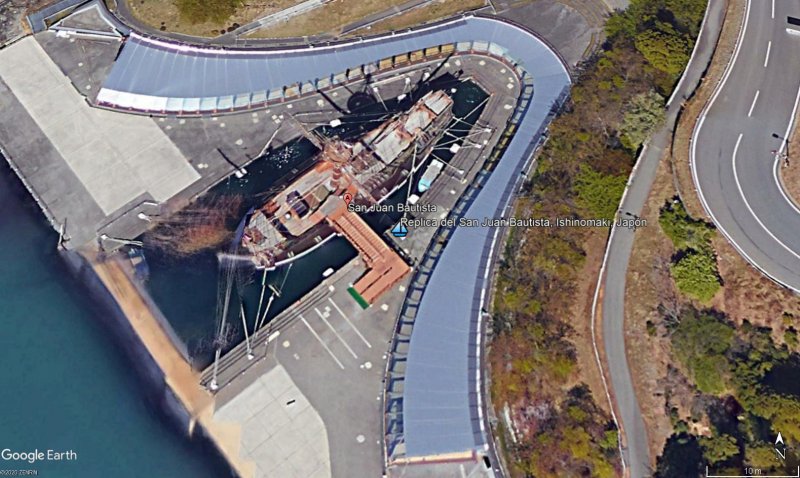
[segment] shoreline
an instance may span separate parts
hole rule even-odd
[[[154,399],[173,426],[186,432],[188,438],[199,438],[209,442],[227,463],[233,475],[243,478],[254,476],[255,464],[241,460],[239,456],[239,429],[234,425],[226,425],[214,420],[213,415],[215,403],[214,398],[199,385],[199,373],[194,370],[163,328],[147,300],[125,271],[123,261],[115,254],[103,260],[97,253],[68,251],[61,249],[60,254],[71,273],[89,292],[97,305],[102,308],[104,325],[109,327],[139,376],[144,382],[146,395]]]

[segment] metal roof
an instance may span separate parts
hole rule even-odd
[[[433,270],[421,300],[410,341],[403,393],[403,423],[405,454],[409,457],[454,453],[483,448],[486,444],[480,391],[481,377],[481,332],[482,309],[487,310],[490,259],[497,246],[498,228],[460,227],[456,228]],[[515,187],[522,177],[521,173],[544,129],[555,104],[561,101],[570,84],[570,79],[559,58],[548,47],[531,35],[524,39],[516,37],[510,52],[533,77],[533,96],[503,157],[466,211],[463,217],[481,220],[505,216]]]
[[[108,105],[158,111],[210,111],[222,104],[246,105],[267,99],[270,91],[283,86],[327,78],[347,67],[354,67],[426,47],[465,42],[474,48],[511,58],[533,77],[533,95],[519,120],[518,128],[502,158],[468,208],[466,218],[501,217],[508,206],[522,170],[542,134],[554,106],[563,99],[571,82],[567,70],[556,53],[532,33],[510,23],[486,17],[466,17],[405,33],[347,44],[279,51],[249,51],[221,50],[177,44],[131,35],[97,98]],[[423,295],[411,337],[403,393],[403,429],[406,457],[413,457],[465,452],[486,446],[480,393],[481,310],[485,305],[491,255],[496,246],[498,229],[457,228],[439,259]]]
[[[466,17],[408,32],[362,40],[346,44],[265,51],[224,49],[205,46],[193,46],[144,37],[132,32],[97,97],[98,102],[105,105],[148,111],[183,112],[220,110],[262,103],[270,97],[270,91],[278,91],[285,86],[325,79],[333,80],[332,75],[386,58],[429,47],[460,42],[484,41],[484,50],[494,43],[494,50],[514,49],[531,42],[532,35],[519,27],[494,19],[479,17]],[[540,75],[558,74],[564,68],[544,62],[536,69]],[[510,56],[531,55],[523,47]]]

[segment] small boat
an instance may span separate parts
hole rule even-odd
[[[417,186],[420,193],[423,193],[429,189],[434,181],[442,171],[444,164],[443,162],[435,159],[433,159],[428,166],[419,181]]]

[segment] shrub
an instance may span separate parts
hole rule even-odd
[[[664,117],[664,104],[663,99],[657,92],[651,91],[634,96],[627,106],[620,129],[620,138],[624,146],[633,151],[637,150],[641,145],[661,123]]]
[[[704,221],[693,219],[687,212],[681,202],[676,199],[665,204],[660,211],[659,219],[659,223],[663,231],[671,240],[676,249],[700,249],[709,244],[713,227]]]
[[[723,434],[718,436],[704,437],[700,437],[698,441],[703,451],[703,455],[710,464],[714,464],[726,461],[726,460],[739,454],[740,451],[735,438],[731,435]]]
[[[659,29],[648,29],[638,34],[635,41],[636,48],[654,68],[674,77],[678,76],[683,70],[688,61],[691,49],[690,41],[679,34],[668,24],[662,24]]]
[[[725,390],[726,379],[729,374],[730,365],[725,354],[730,349],[730,344],[734,336],[734,330],[732,326],[709,315],[686,314],[681,320],[672,337],[672,344],[674,352],[679,361],[689,370],[699,390],[705,393],[718,394]]]
[[[689,296],[703,302],[709,302],[721,287],[721,282],[717,270],[716,259],[710,247],[704,247],[699,250],[689,250],[675,263],[671,267],[671,274],[679,290]]]
[[[603,174],[590,167],[582,165],[576,179],[575,189],[577,193],[577,202],[580,207],[589,213],[595,218],[613,219],[626,184],[626,176],[616,176]]]

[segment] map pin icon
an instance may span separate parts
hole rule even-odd
[[[344,196],[344,200],[347,206],[352,201],[352,197],[353,198],[351,193],[345,193]]]

